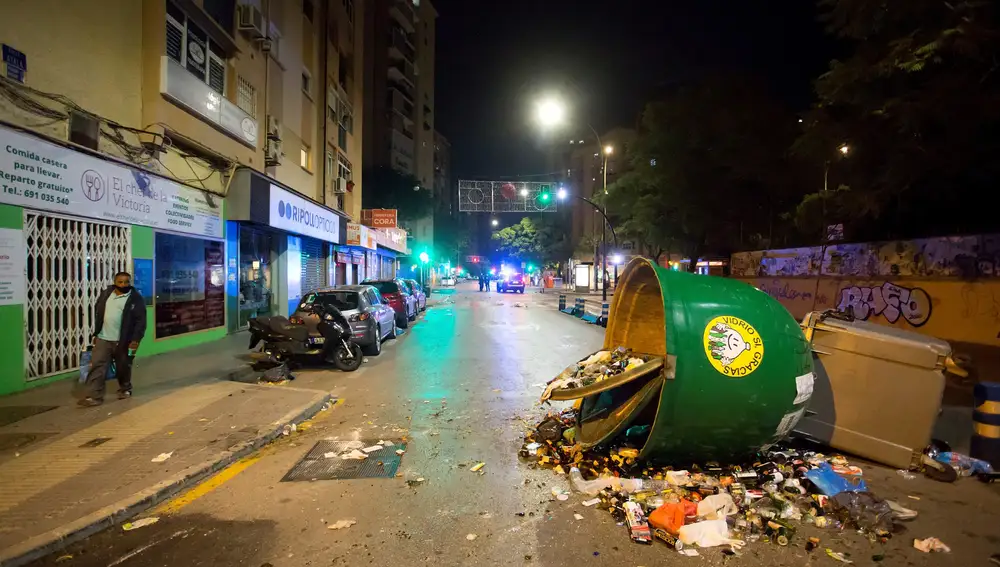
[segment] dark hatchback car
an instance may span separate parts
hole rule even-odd
[[[362,282],[366,285],[370,285],[376,288],[381,294],[386,303],[395,310],[397,326],[404,329],[408,327],[410,321],[416,319],[417,309],[416,298],[411,294],[408,285],[399,278],[388,280],[374,280]]]
[[[310,331],[314,341],[318,338],[322,339],[317,330],[319,319],[312,311],[312,305],[317,304],[335,307],[345,316],[350,323],[354,342],[361,346],[369,355],[380,355],[382,341],[396,337],[397,332],[395,311],[384,301],[377,289],[369,285],[352,285],[321,289],[305,294],[291,320],[301,319]]]
[[[502,277],[497,284],[497,291],[503,293],[511,291],[523,294],[525,291],[525,282],[523,274],[510,274]]]
[[[417,309],[421,312],[426,309],[426,305],[427,297],[423,289],[417,281],[413,279],[403,279],[409,285],[411,293],[417,299]]]

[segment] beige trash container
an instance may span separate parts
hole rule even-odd
[[[806,414],[796,427],[795,432],[818,440],[834,448],[905,470],[919,463],[920,455],[931,439],[932,431],[939,414],[945,382],[944,372],[947,365],[951,365],[951,346],[946,341],[909,331],[862,321],[850,321],[835,313],[810,312],[800,324],[813,350],[815,374],[814,390]]]

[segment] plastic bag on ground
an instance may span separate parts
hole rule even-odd
[[[649,524],[655,528],[662,529],[673,535],[677,535],[680,529],[685,523],[685,507],[683,503],[679,502],[668,502],[654,510],[648,517]]]
[[[887,532],[892,531],[893,521],[893,512],[889,504],[870,493],[864,492],[841,492],[828,501],[831,511],[846,525],[855,525],[862,530],[872,532],[880,531]]]
[[[827,496],[834,496],[842,492],[863,492],[867,491],[867,487],[863,479],[859,477],[848,479],[843,477],[836,473],[828,463],[821,463],[818,468],[807,471],[804,476],[814,484],[821,493]]]
[[[988,474],[993,472],[992,467],[988,462],[970,457],[956,452],[940,452],[935,454],[933,458],[938,462],[949,465],[957,469],[962,476],[971,476],[975,474]]]
[[[708,496],[698,503],[697,508],[697,515],[702,518],[709,520],[723,519],[727,516],[733,515],[737,513],[738,509],[732,497],[727,492]]]
[[[598,494],[605,489],[611,489],[617,492],[633,493],[644,489],[658,491],[668,488],[666,481],[662,481],[638,479],[624,479],[616,477],[603,477],[588,481],[583,479],[582,474],[578,467],[571,467],[570,472],[570,483],[573,489],[579,492],[593,496]]]
[[[741,547],[745,542],[738,539],[729,538],[729,529],[727,523],[723,518],[718,520],[708,520],[686,525],[680,528],[678,538],[686,545],[697,545],[701,547],[713,547],[721,545],[731,545],[736,548]]]

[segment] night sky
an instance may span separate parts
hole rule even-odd
[[[758,75],[772,85],[775,95],[796,110],[807,108],[812,101],[811,81],[825,70],[837,47],[825,31],[811,0],[765,0],[759,3],[742,0],[620,0],[616,2],[585,0],[438,0],[436,68],[436,128],[452,141],[453,177],[500,178],[545,173],[545,144],[580,137],[589,121],[599,132],[615,126],[634,126],[644,104],[669,88],[709,74],[732,71]],[[545,92],[558,93],[569,105],[571,125],[559,132],[543,134],[531,118],[535,100]]]

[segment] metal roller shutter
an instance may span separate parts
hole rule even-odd
[[[301,278],[302,292],[305,293],[322,287],[327,286],[325,246],[321,241],[308,238],[302,238],[301,255],[302,260],[301,263],[302,269]]]

